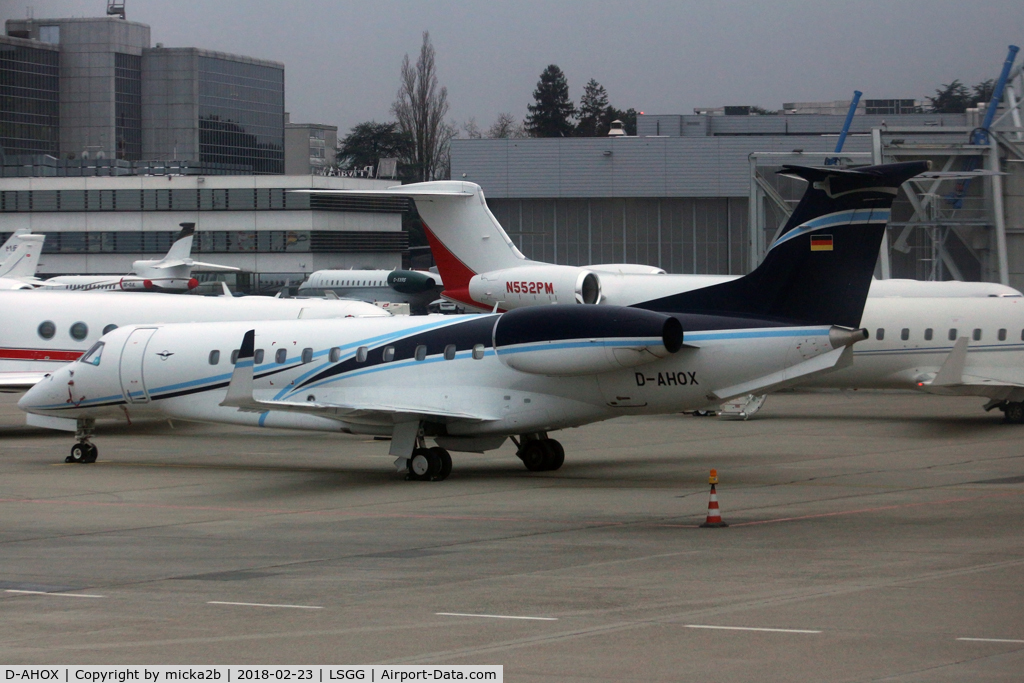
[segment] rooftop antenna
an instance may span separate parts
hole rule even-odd
[[[110,16],[118,15],[122,20],[126,19],[125,0],[108,0],[107,5],[106,14]]]

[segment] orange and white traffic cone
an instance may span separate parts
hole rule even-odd
[[[712,469],[709,479],[711,487],[709,504],[706,521],[699,526],[702,528],[715,528],[726,527],[729,525],[724,522],[721,516],[716,492],[717,478],[717,470]]]

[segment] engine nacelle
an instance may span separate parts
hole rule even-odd
[[[391,288],[400,293],[407,294],[416,294],[431,291],[437,287],[439,278],[433,276],[429,273],[409,270],[394,270],[387,275],[387,283]]]
[[[549,303],[570,304],[597,304],[601,302],[601,282],[597,274],[585,268],[553,265],[538,265],[492,271],[474,276],[469,283],[469,295],[475,301],[492,307],[496,302],[504,310]]]
[[[684,342],[681,323],[674,317],[647,310],[614,306],[558,306],[528,307],[502,314],[494,325],[493,340],[496,356],[506,366],[526,373],[560,376],[594,374],[634,367],[666,357],[678,351]]]

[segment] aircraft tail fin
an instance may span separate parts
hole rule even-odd
[[[30,278],[34,277],[46,235],[36,234],[22,234],[11,238],[10,242],[14,242],[14,247],[9,256],[0,266],[0,277],[7,278]]]
[[[804,195],[781,234],[770,247],[762,263],[751,273],[739,279],[642,303],[638,307],[665,312],[682,312],[794,321],[804,324],[831,324],[854,328],[859,326],[884,231],[889,220],[891,206],[903,182],[927,170],[931,162],[917,161],[849,169],[836,169],[787,166],[780,172],[805,179],[808,184]]]
[[[164,258],[164,261],[188,259],[190,255],[195,231],[195,223],[189,222],[185,222],[180,224],[181,229]]]
[[[23,235],[30,234],[30,230],[25,228],[19,228],[7,239],[3,245],[0,245],[0,264],[4,263],[9,255],[17,248],[18,242],[18,238]]]

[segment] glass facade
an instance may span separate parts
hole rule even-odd
[[[52,50],[39,49],[7,43],[0,43],[0,145],[5,155],[42,154],[57,156],[59,152],[59,53]]]
[[[116,158],[128,160],[140,160],[142,151],[141,74],[141,56],[119,53],[115,53],[115,112]]]
[[[284,174],[284,70],[279,68],[209,57],[199,57],[199,110],[200,162],[248,165],[255,174]]]

